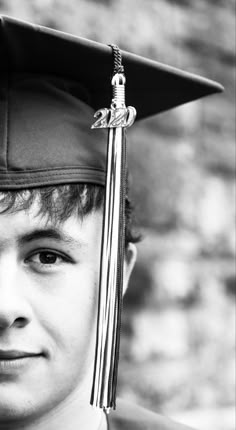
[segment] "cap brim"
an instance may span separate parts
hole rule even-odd
[[[111,48],[103,44],[40,26],[21,21],[5,16],[0,16],[0,33],[1,41],[0,48],[1,62],[0,71],[5,71],[50,74],[76,80],[86,87],[90,95],[90,105],[96,110],[103,107],[109,107],[111,98],[110,89],[110,79],[113,68],[113,61]],[[137,110],[139,119],[147,117],[211,94],[223,91],[223,87],[218,83],[148,59],[123,51],[122,52],[123,61],[127,82],[126,97],[127,105],[133,105]]]

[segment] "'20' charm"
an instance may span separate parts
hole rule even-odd
[[[94,129],[107,128],[126,127],[130,127],[134,122],[136,115],[136,109],[130,105],[129,107],[113,108],[109,109],[105,108],[99,109],[93,116],[97,119],[94,123],[91,128]]]

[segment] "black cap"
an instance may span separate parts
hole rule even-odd
[[[113,66],[112,50],[109,46],[4,16],[0,17],[0,189],[16,189],[65,183],[80,182],[105,184],[106,142],[102,130],[90,130],[94,110],[104,107],[109,107],[111,98],[110,83]],[[123,63],[127,82],[126,97],[127,103],[137,108],[137,119],[144,118],[211,94],[222,91],[222,86],[215,82],[127,52],[122,52]]]

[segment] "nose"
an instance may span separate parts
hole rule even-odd
[[[29,323],[31,319],[31,311],[30,306],[25,295],[22,287],[23,283],[23,276],[20,270],[12,259],[5,259],[5,262],[0,257],[0,333],[4,330],[8,329],[12,327],[19,328],[25,327]]]

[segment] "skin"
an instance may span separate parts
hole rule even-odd
[[[72,216],[62,224],[56,226],[37,216],[37,202],[29,210],[16,213],[0,215],[0,350],[19,350],[37,354],[27,359],[23,359],[19,367],[0,370],[0,430],[50,430],[71,429],[96,430],[106,428],[102,412],[92,408],[89,404],[93,367],[96,324],[96,315],[102,223],[102,216],[99,211],[93,212],[82,220]],[[127,250],[124,274],[124,283],[125,289],[135,261],[136,251],[134,245],[130,245]]]

